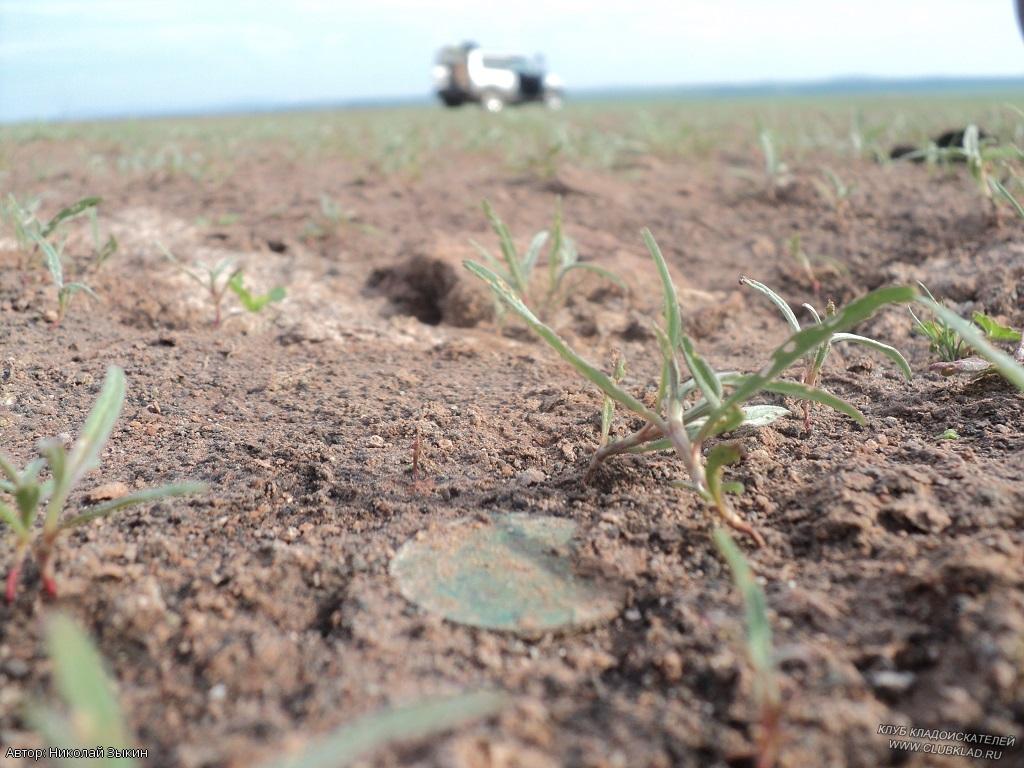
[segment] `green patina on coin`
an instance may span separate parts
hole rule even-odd
[[[620,611],[625,593],[621,586],[595,573],[586,573],[572,547],[576,525],[572,521],[554,517],[508,514],[435,526],[417,535],[402,547],[391,562],[390,571],[404,597],[423,608],[457,623],[526,635],[585,628],[610,619]]]

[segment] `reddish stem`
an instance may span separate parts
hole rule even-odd
[[[45,575],[42,578],[43,588],[46,595],[52,598],[56,598],[58,595],[56,583],[55,579],[51,576]]]
[[[8,574],[6,581],[6,586],[5,597],[8,604],[13,604],[16,598],[17,588],[21,570],[21,563],[17,562],[11,569]]]

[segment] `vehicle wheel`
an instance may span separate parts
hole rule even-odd
[[[500,94],[493,92],[487,92],[482,95],[481,100],[481,104],[484,109],[491,113],[496,113],[501,112],[504,108],[505,104],[504,100]]]

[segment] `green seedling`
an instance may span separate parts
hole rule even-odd
[[[540,316],[546,319],[562,300],[566,277],[578,270],[592,272],[626,290],[624,283],[613,273],[597,265],[587,262],[581,262],[574,240],[563,232],[561,210],[557,211],[551,232],[541,231],[535,235],[523,256],[519,256],[507,227],[497,215],[488,201],[484,201],[483,206],[485,214],[499,240],[502,260],[497,260],[486,248],[475,242],[471,243],[486,261],[492,271],[499,276],[520,296],[529,303],[531,295],[531,277],[545,246],[550,242],[547,253],[547,271],[545,284],[540,294]],[[505,313],[502,302],[496,298],[495,303],[496,313],[500,321]]]
[[[41,241],[50,240],[64,223],[83,215],[88,216],[93,239],[95,263],[99,266],[117,251],[117,242],[113,235],[108,236],[106,242],[101,242],[97,210],[102,200],[98,197],[86,197],[63,209],[45,223],[39,220],[36,215],[40,201],[34,200],[26,204],[19,203],[11,193],[0,203],[0,221],[12,230],[20,248],[33,254],[37,248],[42,248]]]
[[[959,440],[961,436],[956,429],[952,428],[948,428],[938,435],[938,439],[943,440],[952,441]]]
[[[986,338],[992,341],[1008,343],[1019,343],[1022,339],[1022,333],[1008,326],[1001,324],[995,319],[979,311],[975,311],[972,315],[972,320],[984,333]]]
[[[763,162],[763,167],[768,193],[773,199],[777,198],[779,191],[786,187],[792,179],[788,166],[779,156],[772,133],[766,129],[761,129],[759,133],[759,141]]]
[[[849,131],[849,139],[855,154],[859,157],[867,156],[878,162],[889,162],[889,155],[880,142],[885,130],[885,125],[864,126],[863,115],[858,112],[854,114]]]
[[[56,438],[39,442],[39,456],[20,471],[10,459],[0,453],[0,520],[8,526],[15,550],[13,564],[8,574],[5,593],[8,603],[15,599],[20,573],[28,555],[31,551],[40,569],[44,591],[54,597],[57,591],[54,576],[54,548],[63,533],[127,507],[171,497],[196,493],[204,489],[201,484],[185,483],[140,490],[90,507],[71,517],[64,516],[69,496],[87,473],[98,466],[100,456],[123,406],[126,386],[123,370],[113,366],[108,369],[101,392],[88,416],[79,436],[69,450]],[[41,530],[34,525],[41,514],[43,520]],[[43,481],[44,469],[50,476]]]
[[[33,199],[24,203],[18,201],[14,195],[9,193],[0,203],[0,219],[5,227],[12,231],[20,249],[24,251],[31,251],[35,244],[35,238],[39,233],[41,226],[36,217],[36,213],[40,204],[38,199]]]
[[[874,339],[856,334],[839,332],[830,336],[807,357],[805,370],[801,380],[804,385],[810,387],[817,386],[823,366],[834,343],[845,342],[863,345],[888,357],[894,362],[908,380],[912,379],[912,371],[905,357],[895,348]],[[748,286],[768,297],[779,310],[794,333],[798,333],[802,330],[794,312],[788,303],[764,284],[746,277],[741,277],[740,283]],[[811,430],[811,410],[814,402],[806,399],[803,404],[805,432]],[[816,324],[821,324],[822,320],[816,309],[810,304],[802,305],[813,318]],[[827,318],[837,314],[834,306],[830,301],[826,311]]]
[[[756,741],[757,747],[757,768],[771,768],[775,765],[779,747],[782,703],[773,649],[771,626],[768,619],[765,596],[744,556],[726,530],[717,527],[713,535],[717,548],[730,567],[736,589],[740,594],[744,605],[746,634],[746,653],[753,675],[754,697],[759,714],[760,726]]]
[[[1012,145],[1001,146],[990,141],[982,141],[977,125],[971,124],[965,128],[961,145],[941,148],[931,144],[926,148],[907,156],[923,158],[930,164],[964,161],[980,195],[990,207],[998,222],[1001,216],[1001,208],[997,203],[1001,196],[997,187],[991,183],[1000,181],[996,178],[997,168],[1010,160],[1019,160],[1022,156],[1021,150]]]
[[[61,210],[43,226],[39,230],[38,234],[43,238],[47,238],[54,234],[59,226],[64,222],[96,209],[96,207],[103,201],[98,197],[86,197],[67,207]]]
[[[333,234],[337,235],[344,227],[357,221],[357,211],[350,209],[343,209],[335,199],[326,193],[321,193],[319,200],[319,216],[309,218],[303,228],[303,236],[310,239],[321,240]],[[363,229],[368,228],[364,225]]]
[[[118,243],[113,234],[108,235],[106,241],[102,241],[99,229],[99,224],[98,215],[95,207],[88,209],[88,214],[93,243],[94,257],[94,263],[97,268],[102,266],[109,258],[115,254],[118,249]]]
[[[1019,218],[1024,219],[1024,206],[1008,189],[1002,182],[994,178],[990,178],[988,182],[992,192],[996,195],[997,199],[1001,199],[1008,204],[1012,208]]]
[[[62,259],[62,246],[54,247],[50,242],[39,235],[34,235],[34,241],[43,252],[46,265],[49,271],[57,293],[58,307],[56,321],[58,325],[64,318],[72,298],[77,292],[83,292],[97,299],[95,292],[87,285],[81,282],[65,282],[64,277]]]
[[[863,423],[865,418],[852,405],[831,394],[802,383],[781,380],[779,376],[799,360],[888,304],[910,302],[917,293],[910,287],[881,288],[849,304],[841,312],[797,333],[776,350],[763,368],[755,374],[717,373],[698,353],[691,338],[683,332],[680,306],[668,267],[651,233],[644,229],[643,238],[659,273],[663,294],[664,329],[656,328],[661,354],[661,378],[654,406],[638,399],[602,371],[579,355],[532,311],[508,282],[489,268],[469,260],[464,266],[488,284],[496,296],[518,315],[571,366],[610,399],[644,421],[642,428],[625,437],[607,442],[596,450],[588,475],[606,459],[615,454],[670,450],[677,454],[686,468],[688,479],[675,485],[695,491],[726,523],[762,544],[764,539],[734,511],[724,492],[737,490],[736,486],[720,483],[721,469],[739,455],[716,446],[705,461],[704,448],[710,440],[743,426],[760,427],[789,413],[786,408],[749,402],[762,391],[821,402]],[[683,379],[683,365],[691,377]]]
[[[46,623],[46,641],[53,668],[53,684],[64,706],[31,706],[26,713],[26,720],[44,739],[53,748],[100,750],[100,755],[95,758],[72,761],[76,765],[133,767],[139,764],[133,758],[128,726],[118,701],[116,687],[104,668],[104,664],[93,642],[75,622],[63,614],[57,614],[49,617]]]
[[[966,356],[963,340],[955,330],[939,315],[933,320],[923,321],[910,308],[909,310],[915,324],[915,329],[929,341],[929,348],[932,353],[937,355],[942,363],[953,363]],[[929,299],[935,303],[934,297],[925,285],[919,281],[919,285]]]
[[[265,294],[259,295],[252,294],[244,287],[242,270],[236,270],[229,279],[228,286],[237,297],[245,310],[251,313],[258,313],[269,304],[282,301],[286,296],[286,289],[282,286],[276,286]]]
[[[410,741],[445,732],[465,724],[495,715],[508,703],[508,696],[499,692],[480,691],[433,699],[365,716],[310,745],[297,755],[264,763],[260,768],[344,768],[373,750],[392,743]]]
[[[231,281],[242,272],[240,268],[235,268],[230,260],[223,260],[212,266],[200,263],[192,267],[186,265],[181,262],[162,244],[158,244],[167,259],[173,263],[180,271],[191,279],[205,290],[214,309],[214,315],[210,324],[215,328],[219,328],[223,318],[223,301],[230,287]]]
[[[918,326],[936,326],[944,329],[945,334],[956,339],[957,348],[969,347],[976,352],[976,356],[943,359],[931,365],[930,369],[946,376],[962,373],[985,375],[996,372],[1024,392],[1024,338],[1021,333],[1001,324],[982,313],[975,313],[972,323],[938,302],[929,293],[916,301],[929,309],[937,319],[926,324],[914,317]],[[1017,344],[1012,356],[992,344],[991,341]]]
[[[287,296],[284,286],[276,286],[265,294],[255,295],[245,287],[242,268],[236,268],[230,260],[222,260],[212,267],[199,263],[192,267],[183,264],[168,250],[162,244],[158,244],[167,259],[173,263],[177,268],[205,290],[214,308],[214,316],[211,323],[214,328],[220,327],[223,319],[223,304],[228,291],[235,295],[245,310],[252,313],[259,313],[269,304],[281,301]]]
[[[821,292],[821,285],[820,276],[829,275],[835,276],[844,274],[846,270],[845,266],[834,258],[822,255],[809,255],[803,247],[801,235],[798,233],[791,236],[788,242],[788,248],[789,256],[803,273],[814,294],[818,296]]]
[[[838,223],[841,227],[845,227],[849,210],[851,197],[856,188],[855,185],[848,185],[831,169],[823,166],[822,173],[822,178],[816,178],[812,180],[821,197],[833,208]]]
[[[615,401],[606,394],[603,401],[601,413],[601,428],[600,447],[604,447],[608,442],[610,438],[610,433],[613,421]],[[625,359],[620,357],[615,364],[612,376],[612,382],[617,385],[620,385],[625,375]]]

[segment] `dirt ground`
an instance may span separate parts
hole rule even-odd
[[[89,193],[103,196],[100,224],[117,236],[121,250],[100,269],[90,268],[86,233],[71,227],[69,272],[83,276],[101,298],[77,295],[63,324],[50,323],[56,300],[43,268],[16,269],[24,257],[9,236],[0,243],[0,420],[4,451],[25,463],[41,437],[78,431],[110,363],[124,367],[130,388],[124,413],[89,487],[114,480],[141,487],[184,478],[206,481],[208,494],[134,509],[73,534],[59,555],[57,604],[88,627],[118,682],[122,704],[152,767],[245,766],[386,705],[488,685],[509,690],[514,703],[501,715],[438,737],[378,752],[361,765],[484,767],[751,766],[755,717],[739,599],[708,535],[714,522],[696,497],[667,485],[682,471],[672,455],[616,458],[587,486],[582,477],[597,440],[600,396],[513,320],[497,332],[487,297],[461,268],[474,240],[497,249],[479,205],[487,197],[522,244],[550,222],[558,198],[582,256],[623,276],[628,294],[584,277],[552,322],[576,348],[607,367],[618,350],[629,360],[628,387],[639,393],[655,384],[658,345],[647,328],[658,312],[658,283],[638,231],[650,226],[674,270],[690,331],[716,368],[752,371],[787,336],[774,307],[736,283],[743,273],[774,286],[792,302],[842,302],[877,286],[921,280],[965,314],[979,308],[1018,328],[1024,325],[1024,228],[1018,220],[994,226],[966,173],[846,159],[838,169],[856,188],[848,214],[841,219],[808,182],[813,159],[798,164],[795,183],[774,201],[729,169],[736,164],[756,171],[756,156],[725,152],[703,160],[634,158],[627,167],[597,170],[563,164],[554,176],[523,173],[483,156],[459,156],[419,174],[374,174],[346,157],[305,158],[266,144],[218,179],[166,173],[119,174],[90,168],[81,157],[106,149],[40,139],[16,147],[5,185],[23,196],[39,195],[48,214]],[[1000,379],[945,379],[926,370],[931,357],[904,309],[888,309],[858,330],[901,348],[916,371],[911,382],[864,348],[835,349],[822,384],[865,412],[866,427],[819,407],[810,435],[796,416],[740,437],[746,456],[731,474],[747,486],[737,508],[768,540],[763,549],[744,547],[766,590],[785,698],[781,767],[978,766],[990,761],[893,751],[879,724],[1016,736],[995,766],[1024,766],[1024,398]],[[405,602],[388,575],[389,558],[411,535],[438,523],[501,510],[571,517],[581,528],[581,547],[626,587],[628,604],[616,620],[586,632],[527,640],[449,624]],[[0,743],[32,745],[21,708],[50,691],[41,620],[49,606],[30,567],[16,604],[0,606]],[[205,299],[160,253],[158,241],[184,260],[235,259],[254,286],[288,285],[286,302],[213,328]],[[833,258],[843,270],[821,270],[818,296],[785,247],[796,232],[808,253]],[[323,221],[320,192],[336,200],[345,215]],[[416,430],[422,438],[421,476],[411,474]]]

